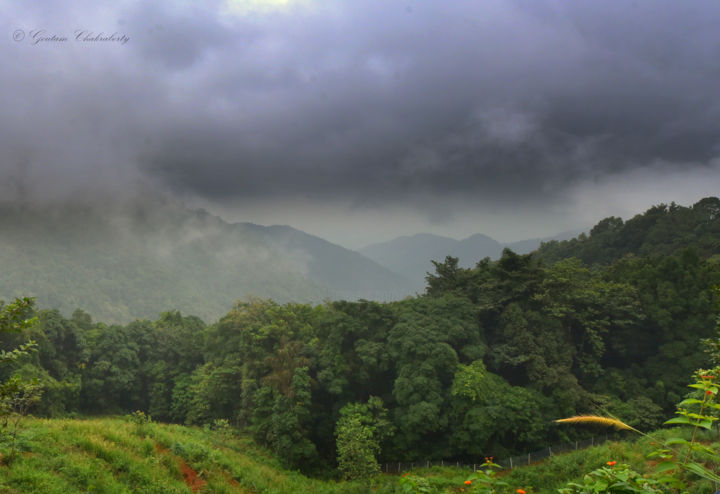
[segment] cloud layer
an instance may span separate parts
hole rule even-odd
[[[251,221],[290,223],[354,244],[409,227],[461,234],[482,230],[509,238],[592,224],[599,210],[624,215],[658,201],[693,201],[720,185],[717,157],[720,153],[720,100],[715,96],[720,82],[720,4],[709,1],[602,2],[518,1],[439,2],[329,1],[169,3],[117,2],[110,6],[80,1],[49,8],[44,2],[0,3],[6,40],[0,47],[7,69],[0,95],[0,193],[7,197],[32,201],[81,194],[102,198],[159,189]],[[78,42],[75,31],[127,35],[129,42]],[[69,38],[63,42],[35,40],[53,35]],[[20,42],[12,39],[17,29],[26,34]]]

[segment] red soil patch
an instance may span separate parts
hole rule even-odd
[[[182,475],[187,486],[191,488],[194,492],[196,492],[207,484],[205,481],[199,478],[197,472],[190,467],[182,458],[178,458],[179,463]]]
[[[196,492],[206,485],[206,481],[198,477],[198,473],[187,464],[182,458],[172,454],[168,448],[162,446],[158,443],[155,443],[155,448],[158,453],[164,454],[168,454],[175,457],[180,467],[180,471],[187,486],[191,488],[193,492]]]

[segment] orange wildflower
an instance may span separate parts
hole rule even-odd
[[[470,485],[473,483],[469,480],[467,480],[463,483],[466,485]]]
[[[518,494],[526,494],[526,492],[522,489],[517,489],[516,492]]]
[[[614,466],[616,463],[616,461],[608,461],[607,464],[609,466]]]

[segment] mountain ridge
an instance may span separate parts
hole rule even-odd
[[[426,273],[435,271],[432,261],[442,261],[447,256],[458,257],[460,267],[470,268],[484,258],[498,259],[506,247],[519,254],[526,254],[538,249],[545,242],[572,238],[584,230],[575,230],[562,232],[552,236],[502,243],[485,234],[477,233],[460,240],[435,234],[423,233],[398,237],[388,241],[371,244],[358,249],[360,253],[391,270],[414,281],[416,287],[424,287]]]
[[[236,300],[249,297],[271,298],[279,302],[320,303],[327,299],[373,299],[384,301],[402,298],[413,293],[413,286],[409,281],[355,252],[288,226],[267,227],[250,223],[230,223],[206,211],[185,209],[176,205],[155,204],[95,210],[89,205],[69,205],[29,208],[5,203],[0,208],[0,300],[22,295],[36,296],[39,306],[56,308],[67,314],[79,307],[108,322],[127,322],[136,318],[152,318],[164,310],[181,309],[207,320],[216,319],[228,311]]]

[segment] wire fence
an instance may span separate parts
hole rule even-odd
[[[586,440],[560,444],[551,446],[532,452],[520,455],[513,456],[502,459],[493,459],[493,462],[498,465],[504,470],[509,470],[517,467],[530,465],[541,461],[555,455],[586,448],[602,444],[609,440],[608,434],[591,438]],[[437,467],[453,467],[467,469],[471,469],[475,471],[482,467],[483,463],[472,463],[459,461],[437,460],[427,460],[425,461],[403,462],[388,462],[381,464],[381,468],[384,473],[398,473],[410,471],[415,469]]]

